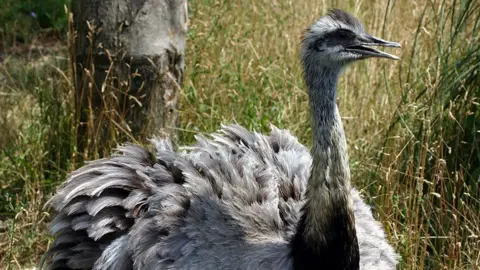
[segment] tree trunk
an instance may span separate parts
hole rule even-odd
[[[76,44],[70,46],[75,76],[77,131],[77,144],[79,152],[104,154],[109,151],[108,147],[125,140],[144,139],[165,132],[174,136],[177,123],[177,110],[180,86],[183,78],[187,20],[187,0],[72,0],[73,26],[77,34],[68,40]]]

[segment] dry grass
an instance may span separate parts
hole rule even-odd
[[[235,1],[205,0],[190,4],[191,17],[187,56],[187,67],[180,111],[180,143],[191,143],[196,132],[209,133],[217,129],[221,123],[237,122],[252,130],[267,131],[270,123],[289,129],[305,143],[309,143],[310,133],[306,94],[298,58],[298,46],[303,29],[332,6],[350,11],[362,19],[371,34],[402,43],[404,49],[393,51],[403,59],[399,62],[377,59],[358,63],[349,68],[342,78],[338,99],[348,139],[354,185],[361,190],[384,224],[391,242],[402,256],[401,269],[478,269],[480,265],[480,168],[479,114],[477,97],[480,92],[479,22],[480,4],[474,1],[333,1]],[[9,204],[1,210],[9,215],[8,229],[1,237],[0,260],[13,268],[36,262],[48,243],[44,230],[46,215],[40,208],[53,186],[63,179],[65,172],[76,167],[71,123],[71,87],[67,65],[62,63],[39,67],[12,59],[0,65],[0,79],[7,78],[0,86],[0,92],[9,97],[0,99],[0,119],[10,131],[0,136],[2,148],[0,173],[6,180],[1,201]]]

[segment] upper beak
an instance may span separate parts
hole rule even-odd
[[[402,46],[399,43],[385,40],[367,35],[361,38],[360,38],[353,44],[346,47],[346,50],[349,51],[358,53],[366,57],[379,57],[392,59],[399,60],[400,58],[396,56],[387,53],[367,46],[375,46],[392,47],[396,47],[400,48]]]

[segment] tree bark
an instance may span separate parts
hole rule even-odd
[[[109,151],[105,144],[110,142],[118,143],[124,140],[144,139],[165,132],[174,137],[178,120],[177,109],[180,86],[183,79],[187,21],[187,0],[72,0],[73,24],[76,34],[71,40],[76,46],[70,46],[75,78],[77,130],[77,144],[79,152],[95,152],[101,155]]]

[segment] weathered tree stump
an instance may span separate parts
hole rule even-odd
[[[76,46],[70,46],[75,78],[77,133],[77,145],[80,152],[96,152],[101,155],[106,143],[142,139],[164,132],[174,136],[178,120],[177,111],[180,86],[182,82],[184,70],[184,58],[187,24],[187,0],[72,0],[73,28],[76,32],[75,37],[70,39]]]

